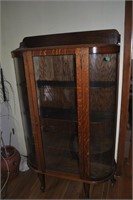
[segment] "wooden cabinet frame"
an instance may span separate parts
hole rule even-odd
[[[55,37],[55,45],[48,47],[41,47],[40,46],[35,48],[33,47],[20,48],[12,53],[14,57],[19,57],[23,58],[24,64],[24,69],[26,78],[26,82],[27,88],[30,113],[32,127],[32,131],[35,145],[35,149],[37,165],[37,168],[33,167],[30,162],[28,165],[38,172],[41,183],[41,189],[44,190],[45,186],[45,179],[44,175],[49,175],[64,178],[68,178],[74,180],[82,181],[87,184],[104,182],[109,179],[113,179],[115,171],[115,164],[109,174],[103,178],[98,178],[95,180],[91,178],[90,156],[90,148],[91,144],[90,133],[90,105],[89,101],[90,93],[90,72],[89,65],[90,59],[89,54],[117,54],[116,58],[116,66],[118,63],[119,45],[118,45],[120,37],[117,31],[113,30],[106,33],[106,31],[99,31],[99,36],[101,36],[98,44],[93,44],[93,40],[95,40],[97,32],[89,32],[80,34],[75,37],[75,41],[79,39],[79,35],[87,37],[82,40],[83,44],[79,43],[75,44],[71,42],[73,44],[66,45],[66,41],[64,39],[64,45],[56,46],[59,41],[59,36],[51,36],[51,38]],[[50,56],[57,56],[60,55],[75,55],[76,61],[76,73],[77,103],[78,125],[78,131],[79,153],[79,174],[75,174],[56,171],[51,171],[46,168],[45,158],[43,150],[42,134],[40,117],[38,105],[38,101],[35,76],[33,58],[37,56],[41,57]],[[25,45],[28,41],[30,46],[31,44],[32,38],[28,38],[24,39]],[[65,39],[71,35],[73,39],[74,33],[70,34],[62,35]],[[34,45],[37,45],[39,39],[34,37],[35,41]],[[110,38],[110,33],[111,31],[111,37],[114,33],[114,38]],[[88,40],[90,44],[86,44],[86,40]],[[46,37],[46,41],[50,36],[47,36]],[[116,92],[118,86],[116,83]],[[105,37],[107,33],[108,37]],[[118,71],[118,66],[116,68]],[[90,37],[87,36],[90,34]],[[101,41],[103,42],[101,45]],[[45,42],[45,40],[42,41]],[[113,152],[114,155],[114,149]]]

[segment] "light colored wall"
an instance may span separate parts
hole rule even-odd
[[[16,112],[13,111],[13,98],[11,98],[10,102],[12,109],[12,114],[16,120],[14,124],[16,131],[17,137],[17,141],[16,145],[22,154],[26,154],[21,117],[20,113],[20,109],[18,99],[13,62],[10,52],[19,46],[19,44],[25,36],[40,35],[58,33],[68,32],[83,31],[105,29],[116,29],[120,32],[121,36],[120,75],[120,89],[121,87],[122,68],[123,54],[123,47],[124,25],[124,1],[111,1],[106,1],[58,1],[60,2],[55,1],[31,2],[33,1],[26,2],[28,1],[18,2],[9,1],[2,2],[2,65],[6,78],[10,81],[12,85],[14,90],[15,100],[15,108]],[[119,130],[117,125],[117,139]],[[118,116],[118,124],[119,122],[119,114]],[[119,100],[119,106],[120,104],[120,98]]]
[[[1,19],[0,21],[0,62],[1,60]],[[1,18],[1,1],[0,3],[0,20]]]

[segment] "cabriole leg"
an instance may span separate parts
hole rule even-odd
[[[45,190],[45,175],[40,173],[38,173],[38,177],[39,179],[41,184],[40,189],[43,193]]]
[[[84,185],[85,198],[88,199],[89,199],[90,195],[89,196],[90,192],[90,184],[86,183],[83,183]]]

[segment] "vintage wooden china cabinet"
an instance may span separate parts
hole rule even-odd
[[[45,175],[51,175],[64,178],[83,181],[84,185],[94,183],[99,183],[111,179],[113,180],[116,164],[114,158],[115,144],[117,105],[118,72],[119,66],[120,34],[115,30],[100,30],[98,31],[91,31],[50,35],[28,37],[24,38],[19,48],[13,51],[12,54],[14,60],[18,90],[20,99],[20,103],[28,156],[28,165],[37,172],[41,181],[41,189],[45,190]]]

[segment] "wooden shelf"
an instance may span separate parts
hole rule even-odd
[[[55,108],[49,107],[51,108],[46,107],[48,108],[41,107],[41,116],[42,118],[55,119],[64,120],[68,120],[77,121],[77,113],[76,109],[67,109],[59,108]]]
[[[58,81],[48,80],[50,81],[46,80],[37,80],[37,86],[40,87],[38,88],[47,86],[56,87],[76,87],[76,81]],[[115,81],[90,81],[90,87],[95,88],[95,87],[98,88],[102,88],[115,87],[116,83]]]
[[[107,87],[111,88],[109,87],[115,87],[116,83],[115,81],[90,81],[90,87],[93,88],[93,87],[96,88],[109,88]]]
[[[37,85],[39,88],[42,87],[46,86],[57,87],[76,87],[76,81],[56,81],[48,80],[50,81],[46,80],[37,80]],[[116,83],[115,81],[90,81],[90,87],[93,87],[91,88],[95,87],[99,88],[103,87],[101,88],[115,87]]]
[[[56,87],[73,87],[71,88],[76,87],[76,82],[72,81],[51,81],[43,80],[38,80],[37,82],[37,86],[40,87],[38,88],[47,86]]]
[[[64,120],[68,120],[77,121],[77,113],[76,109],[70,109],[58,108],[46,107],[48,108],[44,107],[42,107],[40,108],[41,112],[41,118],[55,119]],[[90,116],[91,120],[91,124],[92,122],[94,123],[101,122],[114,119],[115,116],[113,112],[92,112]]]

